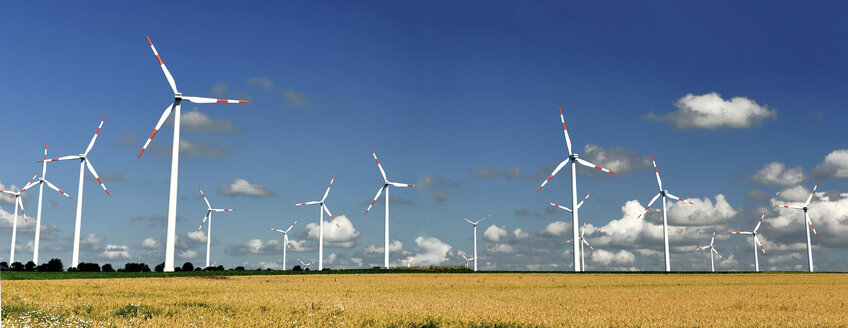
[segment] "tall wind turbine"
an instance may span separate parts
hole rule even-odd
[[[164,272],[174,272],[174,254],[176,235],[176,222],[177,196],[180,132],[180,113],[181,102],[184,100],[194,103],[249,103],[249,101],[208,98],[183,96],[177,89],[174,79],[162,60],[148,36],[148,41],[155,56],[174,94],[174,102],[165,109],[153,131],[144,145],[138,156],[140,157],[171,113],[174,112],[174,126],[171,169],[168,214],[168,221],[166,237],[166,248]]]
[[[476,233],[477,225],[481,222],[487,218],[491,216],[490,214],[488,217],[482,218],[475,222],[470,221],[466,218],[464,218],[464,220],[473,225],[473,230],[474,252],[474,271],[478,271],[477,268],[477,261],[478,257],[477,252],[477,235]]]
[[[613,171],[606,169],[580,158],[578,154],[572,152],[571,141],[568,134],[564,120],[564,116],[561,107],[559,108],[562,125],[568,152],[568,157],[558,165],[547,179],[545,179],[537,190],[537,192],[561,170],[566,164],[571,164],[572,190],[572,207],[576,209],[572,213],[573,240],[579,239],[578,231],[579,225],[579,220],[577,208],[577,195],[576,164],[578,163],[585,166],[613,174],[616,174]],[[579,272],[581,267],[580,262],[580,248],[578,244],[574,242],[573,247],[573,262],[575,272]]]
[[[663,188],[656,164],[653,155],[652,158],[652,162],[654,167],[659,189],[659,193],[655,196],[653,198],[643,210],[637,218],[641,218],[656,200],[662,195],[663,217],[663,231],[664,243],[665,265],[665,269],[668,273],[670,270],[670,262],[668,234],[667,215],[666,198],[669,198],[683,202],[687,202],[690,204],[694,204],[694,203],[673,195]]]
[[[44,184],[47,184],[50,188],[55,190],[70,199],[74,199],[73,198],[48,181],[46,179],[47,149],[47,145],[45,145],[43,161],[41,161],[43,166],[41,176],[38,181],[29,185],[30,188],[36,185],[39,185],[39,197],[37,209],[36,228],[33,249],[33,262],[37,264],[38,262],[40,234],[41,214],[43,195]],[[29,188],[23,188],[20,192],[24,191]]]
[[[415,185],[411,184],[392,182],[388,180],[385,172],[382,167],[380,162],[372,147],[371,151],[384,181],[384,185],[378,189],[377,193],[365,212],[364,215],[367,215],[371,208],[385,189],[385,231],[384,254],[384,265],[385,269],[389,269],[389,200],[390,202],[389,193],[389,186],[400,187],[416,187]]]
[[[588,241],[584,238],[587,223],[584,219],[584,224],[581,228],[580,236],[581,250],[581,266],[580,270],[585,272],[585,254],[584,250],[583,245],[589,246],[591,250],[595,250],[594,249]],[[574,241],[573,239],[568,241],[567,240],[566,244],[573,242]]]
[[[96,172],[87,156],[93,147],[104,122],[105,122],[106,115],[105,114],[102,120],[84,153],[77,155],[73,155],[49,159],[43,161],[47,161],[80,160],[80,168],[77,203],[75,226],[72,261],[70,267],[77,267],[79,262],[79,249],[82,209],[83,191],[84,177],[86,165],[91,173],[96,179],[109,197],[110,193]]]
[[[16,231],[17,229],[18,208],[22,213],[26,223],[28,222],[23,205],[21,198],[22,192],[30,186],[38,175],[37,171],[34,177],[26,184],[20,190],[16,192],[4,190],[0,190],[0,193],[12,194],[11,198],[14,198],[15,205],[15,209],[14,213],[11,243],[11,250],[9,263],[10,265],[15,262]]]
[[[694,251],[697,251],[695,252],[707,249],[711,250],[710,251],[711,268],[711,272],[715,272],[714,261],[714,254],[719,256],[720,257],[722,256],[716,251],[714,245],[715,235],[716,233],[714,229],[711,240],[709,245],[700,247]]]
[[[469,268],[469,262],[473,260],[474,260],[474,258],[470,258],[466,257],[464,253],[462,252],[460,252],[460,255],[464,258],[465,262],[465,267],[468,268]]]
[[[808,258],[808,264],[809,272],[813,272],[814,270],[812,254],[810,232],[811,227],[817,239],[818,237],[816,231],[808,214],[808,207],[815,192],[819,183],[817,182],[808,198],[803,207],[799,206],[787,205],[775,205],[775,207],[790,208],[795,209],[799,209],[803,210],[805,222],[806,232],[806,238]]]
[[[207,227],[207,243],[206,266],[204,267],[209,267],[211,242],[211,234],[212,216],[212,212],[222,212],[237,211],[234,209],[213,209],[210,204],[210,203],[200,187],[199,188],[200,192],[203,198],[207,205],[208,209],[207,213],[204,217],[202,222],[197,231],[199,232],[202,228],[204,224],[208,218],[209,224]]]
[[[746,235],[752,235],[753,250],[754,254],[755,264],[755,272],[759,272],[758,256],[757,251],[757,246],[761,249],[764,254],[764,256],[767,255],[766,252],[757,237],[757,232],[760,227],[766,213],[765,210],[763,214],[757,223],[753,231],[749,232],[739,231],[741,232],[729,232],[729,234]]]
[[[283,251],[282,266],[282,270],[286,270],[286,262],[287,250],[290,246],[289,240],[287,236],[287,234],[294,226],[298,221],[298,219],[296,219],[287,230],[283,230],[272,228],[270,228],[270,230],[279,232],[283,233]]]
[[[333,183],[335,176],[333,176],[328,187],[327,188],[324,195],[320,201],[313,201],[295,204],[292,206],[313,205],[317,204],[320,205],[319,214],[319,249],[318,270],[321,271],[323,270],[323,215],[325,211],[331,218],[334,224],[335,223],[337,227],[341,227],[335,221],[333,216],[328,209],[324,202],[328,195]]]
[[[406,267],[411,267],[411,263],[414,259],[414,256],[413,256],[403,260],[405,259],[399,259],[399,261],[406,264],[408,266]]]

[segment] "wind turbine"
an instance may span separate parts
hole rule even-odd
[[[722,256],[716,251],[714,245],[715,235],[716,233],[714,229],[711,240],[709,245],[705,246],[703,246],[695,250],[696,252],[702,250],[709,249],[710,251],[711,268],[711,272],[715,272],[714,261],[714,254],[719,256],[720,257]]]
[[[23,215],[26,224],[28,222],[23,205],[21,198],[22,192],[30,186],[38,175],[38,171],[30,181],[25,184],[23,188],[16,192],[4,190],[0,190],[0,193],[12,194],[11,198],[14,198],[15,205],[15,209],[14,213],[11,243],[11,250],[9,264],[14,263],[15,253],[16,240],[17,220],[18,216],[17,215],[19,208]]]
[[[302,269],[304,269],[304,270],[309,266],[314,263],[314,260],[309,262],[310,263],[305,263],[300,259],[298,257],[298,260],[301,264]]]
[[[585,254],[584,250],[583,245],[589,246],[591,250],[595,250],[594,249],[588,242],[584,237],[586,228],[586,222],[584,219],[584,224],[581,229],[580,235],[581,251],[581,266],[580,270],[585,272]],[[573,242],[574,241],[573,239],[568,241],[567,240],[566,244]]]
[[[470,258],[466,257],[464,253],[460,252],[460,255],[464,258],[466,263],[465,262],[465,267],[468,268],[469,268],[469,262],[475,259],[476,258]]]
[[[663,188],[656,164],[653,155],[652,158],[652,162],[654,167],[659,189],[659,193],[655,196],[652,199],[639,215],[637,219],[641,218],[656,200],[662,195],[663,217],[663,231],[664,243],[665,265],[666,272],[670,272],[670,262],[668,234],[667,215],[666,198],[669,198],[683,202],[687,202],[690,204],[694,204],[694,203],[673,195]]]
[[[106,115],[105,114],[102,120],[84,153],[77,155],[73,155],[43,160],[48,162],[52,161],[75,160],[80,160],[80,168],[78,192],[74,238],[72,260],[70,267],[77,267],[79,262],[79,248],[81,224],[83,189],[85,169],[86,166],[91,173],[96,179],[109,197],[110,193],[96,172],[87,156],[93,147],[104,122],[105,122]]]
[[[819,183],[817,182],[808,198],[803,207],[790,205],[775,205],[775,207],[781,207],[786,208],[799,209],[803,210],[805,222],[806,232],[806,238],[808,258],[808,264],[809,272],[813,272],[814,270],[812,254],[810,234],[810,229],[811,227],[817,239],[818,237],[817,233],[813,225],[811,220],[808,215],[808,205],[810,204],[812,197],[816,190]]]
[[[208,218],[209,224],[207,227],[207,246],[206,263],[206,267],[209,267],[210,254],[211,238],[212,212],[222,212],[237,211],[234,209],[213,209],[210,204],[208,200],[200,187],[198,188],[203,198],[207,205],[208,209],[207,214],[205,215],[201,224],[197,230],[199,232],[202,228],[204,224]]]
[[[487,218],[491,216],[492,215],[490,215],[475,222],[470,221],[466,218],[464,218],[464,220],[473,225],[473,229],[474,251],[474,271],[477,271],[477,261],[478,257],[477,252],[477,240],[476,229],[478,224]]]
[[[336,224],[337,227],[341,227],[335,221],[333,216],[328,209],[324,202],[328,195],[331,187],[332,187],[335,176],[333,176],[328,187],[327,188],[324,195],[320,201],[313,201],[296,204],[293,204],[293,206],[311,205],[320,204],[319,215],[319,249],[318,270],[321,271],[323,270],[323,215],[325,211],[330,216],[332,221]]]
[[[138,156],[140,157],[171,113],[174,112],[174,126],[170,182],[167,231],[166,236],[166,248],[164,272],[174,272],[174,252],[176,236],[176,219],[177,201],[180,133],[180,114],[181,102],[184,100],[194,103],[249,103],[249,101],[208,98],[183,96],[177,89],[174,79],[162,60],[148,36],[148,41],[155,56],[174,94],[174,102],[165,109],[153,131],[144,145]]]
[[[277,229],[273,228],[270,228],[270,230],[279,232],[283,233],[283,243],[284,241],[283,248],[282,270],[286,270],[286,256],[287,256],[286,252],[288,247],[290,247],[289,238],[288,240],[287,234],[294,226],[299,220],[297,218],[291,225],[288,229],[284,230]]]
[[[558,165],[547,179],[545,179],[537,190],[537,192],[561,170],[566,165],[571,163],[572,191],[572,207],[576,209],[572,213],[573,240],[579,239],[578,231],[579,225],[579,220],[577,208],[577,195],[576,164],[578,163],[585,166],[613,174],[616,172],[598,166],[580,158],[578,154],[572,152],[571,142],[566,127],[561,107],[559,108],[562,125],[568,152],[568,157]],[[575,273],[581,271],[580,260],[580,248],[578,244],[574,242],[573,247],[573,260]]]
[[[411,262],[414,260],[414,256],[412,257],[410,257],[405,260],[403,259],[399,259],[400,262],[404,263],[409,267],[411,266]]]
[[[38,255],[40,236],[41,213],[42,205],[44,184],[47,184],[50,188],[55,190],[70,199],[74,199],[73,198],[48,181],[46,179],[47,149],[47,145],[45,145],[43,161],[41,161],[43,166],[41,176],[38,181],[30,184],[26,187],[30,188],[36,185],[39,185],[39,197],[37,209],[36,228],[33,249],[33,262],[38,264]],[[29,188],[24,187],[20,192],[24,191]]]
[[[385,232],[384,255],[384,265],[387,270],[389,267],[389,201],[389,186],[400,187],[416,187],[415,185],[395,182],[390,182],[387,178],[386,174],[381,165],[380,162],[372,147],[371,151],[381,174],[384,180],[384,185],[378,189],[378,192],[366,210],[364,215],[367,215],[371,208],[385,189]]]
[[[729,234],[746,235],[752,235],[752,239],[754,255],[755,263],[755,272],[759,272],[758,256],[757,251],[757,246],[761,249],[764,254],[764,256],[767,255],[766,252],[757,237],[757,233],[766,213],[765,210],[763,214],[757,223],[753,231],[749,232],[739,231],[741,232],[729,232]]]

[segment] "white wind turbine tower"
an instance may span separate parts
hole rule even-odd
[[[580,271],[585,271],[585,258],[583,245],[589,245],[590,249],[594,250],[592,246],[584,239],[585,230],[586,226],[586,222],[584,219],[584,224],[582,228],[579,236],[580,244],[580,254],[581,252],[580,261]],[[567,207],[550,202],[547,202],[548,204],[559,208],[567,211],[573,214],[573,211]],[[580,203],[577,204],[576,208],[579,209],[585,201],[589,198],[592,193],[590,192],[587,196],[582,199]],[[572,242],[576,239],[572,239],[568,241],[565,243],[567,244]]]
[[[46,179],[47,149],[47,145],[45,145],[43,161],[39,161],[43,164],[41,176],[37,182],[28,185],[30,188],[36,185],[39,185],[39,197],[37,209],[36,228],[33,249],[33,262],[37,264],[38,262],[39,248],[40,234],[41,214],[44,184],[47,184],[50,188],[55,190],[68,198],[72,199],[74,198],[64,192],[48,181]],[[29,188],[23,188],[20,192],[24,191]]]
[[[283,233],[283,251],[282,266],[282,270],[286,270],[286,262],[287,250],[290,246],[289,240],[287,236],[287,234],[294,226],[299,220],[297,218],[291,225],[288,229],[284,230],[277,229],[273,228],[270,228],[270,230],[279,232]]]
[[[376,195],[366,210],[364,215],[367,215],[371,208],[384,190],[385,190],[385,232],[384,255],[384,265],[387,270],[389,267],[389,202],[390,201],[389,194],[389,186],[400,187],[416,187],[415,185],[395,182],[390,182],[387,178],[386,174],[381,165],[372,147],[371,152],[377,164],[384,181],[384,185],[379,189]]]
[[[37,171],[33,178],[18,191],[16,192],[4,190],[0,190],[0,193],[12,194],[11,198],[14,198],[15,206],[13,221],[11,244],[11,250],[9,264],[10,265],[16,261],[14,261],[15,255],[16,236],[17,224],[17,218],[18,208],[22,212],[26,224],[28,222],[23,205],[21,198],[22,192],[30,186],[38,175]]]
[[[333,216],[328,209],[324,202],[328,195],[333,183],[335,176],[333,176],[328,187],[327,188],[324,195],[320,201],[313,201],[295,204],[292,206],[313,205],[317,204],[320,205],[319,214],[319,249],[318,270],[321,271],[323,270],[323,215],[325,211],[330,216],[332,221],[336,224],[337,227],[341,227],[335,221]]]
[[[808,198],[803,207],[799,206],[787,205],[775,205],[775,207],[790,208],[795,209],[799,209],[803,210],[804,214],[805,223],[806,231],[806,238],[808,258],[808,264],[809,272],[813,272],[814,270],[812,254],[810,234],[810,229],[811,227],[817,239],[818,237],[817,233],[808,214],[808,207],[815,192],[819,183],[817,182]]]
[[[714,254],[719,256],[720,257],[722,256],[716,251],[714,245],[715,235],[716,233],[714,229],[711,240],[709,245],[700,247],[694,251],[697,251],[695,252],[707,249],[711,250],[710,251],[711,268],[711,272],[715,272],[714,261]]]
[[[477,252],[477,237],[476,233],[477,225],[484,220],[489,217],[491,217],[491,215],[490,215],[475,222],[470,221],[466,218],[464,218],[464,220],[473,225],[473,230],[474,252],[474,271],[478,271],[477,268],[477,261],[478,257]]]
[[[652,162],[654,167],[659,189],[659,193],[655,196],[653,198],[643,210],[637,218],[641,218],[656,200],[662,195],[663,217],[663,231],[664,243],[665,265],[666,272],[670,272],[670,262],[668,234],[667,215],[666,198],[669,198],[683,202],[687,202],[690,204],[694,204],[694,203],[673,195],[663,188],[662,184],[654,158],[652,157]]]
[[[764,256],[767,255],[766,252],[757,237],[757,232],[766,214],[765,210],[763,214],[757,223],[753,231],[749,232],[743,232],[745,231],[737,232],[729,232],[729,234],[746,235],[752,235],[752,239],[754,255],[755,263],[755,272],[759,272],[758,256],[757,251],[757,246],[761,249],[764,254]]]
[[[572,152],[571,142],[564,121],[564,117],[560,106],[559,110],[561,118],[562,125],[568,152],[568,158],[563,161],[558,165],[547,179],[545,179],[537,190],[537,193],[556,174],[566,165],[571,163],[572,191],[572,207],[576,209],[577,206],[577,195],[576,164],[578,163],[585,166],[613,174],[616,173],[580,158],[578,154]],[[580,248],[578,244],[574,242],[573,247],[573,261],[575,273],[580,271]],[[578,232],[579,224],[578,210],[574,210],[572,213],[573,240],[579,238]]]
[[[211,236],[212,212],[222,212],[237,211],[234,209],[213,209],[210,204],[208,200],[200,187],[199,188],[200,192],[203,198],[207,205],[208,209],[207,214],[205,215],[201,224],[197,230],[199,232],[202,228],[204,224],[208,218],[209,224],[207,227],[207,243],[206,266],[204,267],[209,267],[210,256]]]
[[[414,259],[414,257],[410,257],[405,260],[403,259],[399,259],[400,262],[405,263],[407,267],[411,267],[411,263]]]
[[[249,103],[249,101],[184,96],[178,91],[174,80],[148,36],[148,41],[155,56],[174,94],[174,102],[167,107],[164,111],[153,131],[144,145],[138,156],[140,157],[171,113],[174,112],[174,126],[171,169],[168,214],[168,221],[166,237],[166,248],[164,272],[174,272],[174,251],[176,236],[176,220],[178,180],[180,130],[180,114],[181,102],[184,100],[195,103]]]
[[[301,264],[301,266],[304,270],[309,266],[314,263],[314,260],[309,262],[310,263],[305,263],[300,259],[299,258],[297,259]]]
[[[469,262],[473,260],[474,260],[474,258],[470,258],[466,257],[464,253],[462,252],[460,252],[460,254],[465,260],[465,267],[468,268],[469,268]]]
[[[104,122],[105,122],[106,115],[105,114],[102,120],[84,153],[77,155],[73,155],[44,160],[47,161],[80,160],[80,168],[78,192],[76,215],[75,224],[72,260],[70,267],[77,267],[79,262],[79,249],[82,209],[83,189],[85,170],[86,167],[100,184],[109,197],[110,193],[96,172],[87,156],[93,147]]]

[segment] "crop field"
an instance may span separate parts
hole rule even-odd
[[[732,327],[759,326],[848,327],[848,274],[806,274],[786,273],[740,274],[472,273],[399,273],[395,274],[323,274],[224,276],[205,276],[51,280],[2,280],[2,318],[4,327],[134,327],[138,326],[175,327],[549,327],[574,326],[721,326]]]

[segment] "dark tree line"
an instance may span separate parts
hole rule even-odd
[[[82,262],[76,267],[67,268],[67,272],[151,272],[151,268],[146,263],[126,263],[123,268],[118,268],[116,271],[111,264],[107,263],[101,266],[96,263],[90,263]],[[40,272],[63,272],[65,269],[61,259],[53,259],[40,265],[37,265],[31,261],[24,264],[20,262],[15,262],[10,265],[6,262],[0,262],[0,271],[17,271]],[[222,271],[226,270],[223,265],[204,268],[200,267],[196,267],[190,262],[186,262],[180,267],[175,267],[175,271]],[[164,263],[160,263],[153,268],[157,272],[162,272],[164,269]],[[240,266],[232,270],[246,270]]]

